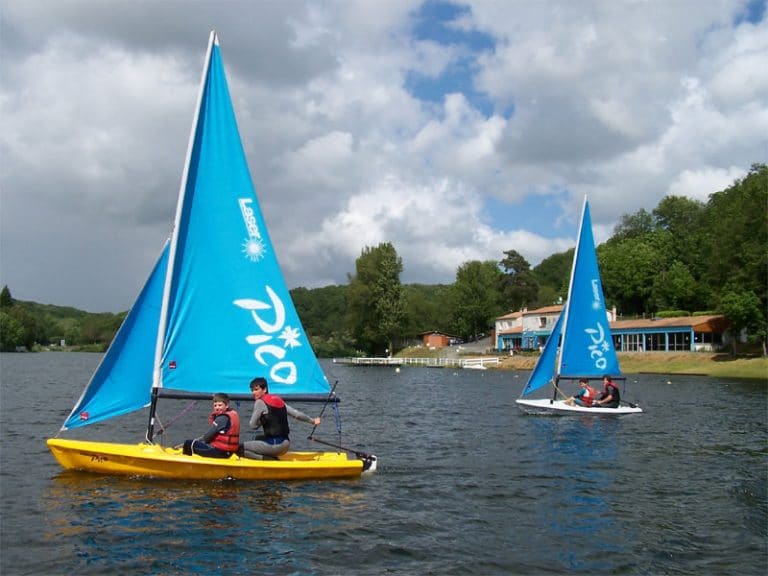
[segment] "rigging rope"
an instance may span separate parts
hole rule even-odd
[[[334,409],[334,413],[339,445],[342,440],[342,434],[341,417],[340,412],[338,408],[338,405],[334,404],[333,409]]]
[[[188,411],[192,409],[197,402],[196,400],[192,400],[183,411],[170,421],[166,427],[160,421],[159,416],[156,416],[160,425],[160,429],[157,433],[158,436],[160,436],[175,422],[180,418],[185,415]]]
[[[557,381],[556,379],[553,383],[553,386],[556,392],[559,392],[564,398],[568,398],[564,392],[558,387]]]
[[[336,380],[326,400],[318,417],[322,419],[324,413],[327,406],[334,394],[336,387],[338,383],[338,380]],[[313,436],[318,425],[314,425],[308,439],[311,439]],[[334,409],[336,409],[336,403],[334,403]]]

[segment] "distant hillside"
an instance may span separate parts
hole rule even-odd
[[[126,311],[118,314],[108,313],[92,313],[66,306],[60,306],[13,299],[6,286],[0,298],[0,349],[7,351],[22,348],[33,350],[40,346],[60,345],[62,341],[68,346],[94,346],[98,349],[104,349],[111,341],[126,315]]]

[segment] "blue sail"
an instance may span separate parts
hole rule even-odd
[[[560,340],[563,315],[561,312],[552,331],[545,345],[541,355],[529,378],[521,396],[524,396],[552,382],[555,375],[556,356]]]
[[[257,375],[268,379],[271,392],[289,397],[293,395],[329,394],[330,388],[301,323],[282,275],[253,186],[231,101],[218,41],[212,32],[178,205],[167,280],[165,313],[161,320],[162,332],[155,387],[202,393],[249,393],[249,382]]]
[[[149,404],[153,370],[154,344],[156,340],[169,251],[169,246],[167,242],[152,272],[135,303],[124,321],[101,362],[69,416],[62,426],[62,431],[95,423],[140,409]]]
[[[572,271],[567,304],[563,312],[562,344],[557,373],[564,378],[599,377],[605,374],[621,376],[620,368],[609,325],[594,242],[589,205],[585,196],[582,218]]]

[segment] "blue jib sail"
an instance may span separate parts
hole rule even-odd
[[[562,331],[562,348],[557,371],[561,378],[600,377],[607,373],[617,377],[621,374],[608,320],[593,235],[589,205],[585,197],[579,236],[575,253],[567,304],[563,312],[565,316]]]
[[[284,281],[253,186],[232,106],[217,38],[212,34],[179,202],[166,289],[167,313],[164,319],[160,358],[160,376],[154,386],[177,390],[206,393],[249,393],[249,382],[257,375],[268,379],[271,392],[283,395],[329,394],[330,388],[315,356]]]
[[[552,382],[555,372],[556,356],[560,340],[563,315],[561,312],[552,331],[547,341],[540,357],[531,374],[521,395],[524,396]]]
[[[156,264],[134,305],[124,321],[96,371],[61,429],[70,429],[95,423],[138,410],[149,404],[154,364],[153,360],[169,251],[167,242]]]

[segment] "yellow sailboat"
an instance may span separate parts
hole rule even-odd
[[[185,455],[178,449],[154,443],[157,403],[162,399],[210,399],[213,393],[224,392],[234,399],[251,398],[247,388],[253,376],[267,377],[271,392],[291,401],[337,401],[307,338],[282,275],[261,211],[243,150],[230,97],[217,36],[211,32],[179,195],[173,230],[147,282],[104,357],[55,439],[48,439],[48,447],[62,467],[104,474],[183,479],[223,479],[263,480],[355,477],[376,468],[376,456],[310,437],[336,451],[316,452],[289,452],[274,460],[251,460],[234,455],[224,459]],[[137,445],[59,438],[64,432],[107,420],[149,407],[146,441]]]

